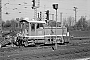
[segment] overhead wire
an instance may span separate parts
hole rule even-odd
[[[7,3],[3,3],[4,8],[2,8],[7,10],[9,9],[13,10],[9,12],[11,13],[7,12],[6,13],[6,14],[15,13],[17,12],[13,12],[13,11],[18,10],[20,10],[16,13],[22,13],[20,14],[24,13],[21,11],[23,10],[30,9],[28,8],[32,7],[32,5],[28,5],[28,3],[24,2],[24,4],[19,3],[15,4]],[[61,8],[58,9],[67,10],[73,10],[73,9]],[[14,8],[12,7],[10,7],[8,8],[9,5],[13,6],[12,5],[18,6]],[[67,15],[74,14],[72,13],[68,14],[70,13],[63,13]],[[29,12],[30,14],[30,11],[27,10],[27,14]],[[80,11],[87,11],[85,10],[77,10]],[[45,7],[43,6],[39,6],[42,8],[43,8]],[[45,8],[50,8],[52,7],[47,7],[47,5]],[[19,6],[22,6],[20,9]],[[20,11],[21,8],[22,10]],[[3,13],[5,13],[4,11]],[[8,5],[8,6],[7,7],[7,5]],[[28,6],[29,6],[30,7],[28,7]]]

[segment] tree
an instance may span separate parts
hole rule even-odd
[[[88,26],[90,26],[90,18],[88,21],[87,19]]]
[[[71,16],[67,18],[67,24],[69,27],[74,25],[75,23],[73,17],[72,18]]]
[[[24,19],[22,16],[20,19],[20,21]]]
[[[18,29],[16,28],[18,24],[18,22],[16,20],[12,19],[11,22],[11,30],[14,31]]]
[[[50,20],[49,19],[48,25],[52,27],[56,27],[56,21]],[[57,27],[60,27],[61,26],[61,22],[57,22]]]
[[[11,23],[8,19],[5,23],[4,27],[11,27]]]
[[[52,27],[55,27],[56,25],[56,21],[50,20],[49,19],[48,25]]]
[[[85,17],[81,16],[81,17],[78,22],[77,22],[75,26],[77,27],[77,30],[86,30],[88,26],[87,22]]]
[[[2,21],[2,27],[4,27],[5,23],[5,21]]]
[[[66,26],[67,25],[66,21],[67,22],[65,17],[64,19],[63,17],[63,25]]]

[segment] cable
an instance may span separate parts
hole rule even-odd
[[[17,4],[10,4],[9,2],[9,5],[14,5],[21,6],[27,6],[32,7],[32,5],[25,4],[23,5],[21,3]],[[68,9],[64,8],[60,8],[58,9],[69,10],[74,10],[72,9]],[[81,11],[87,11],[85,10],[78,10]],[[45,8],[43,7],[45,6],[39,6],[43,8]],[[45,7],[46,8],[52,8],[50,7]],[[8,4],[7,2],[6,4]]]

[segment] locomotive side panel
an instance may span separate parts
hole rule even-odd
[[[45,35],[50,35],[51,32],[49,28],[45,28]]]
[[[37,30],[36,34],[37,36],[41,36],[44,35],[44,29],[37,29],[36,32]]]
[[[65,26],[64,28],[60,27],[59,26],[56,30],[56,27],[46,27],[45,30],[45,35],[62,35],[63,33],[63,35],[67,33],[67,28]]]
[[[54,40],[53,41],[53,43],[56,38],[55,35],[57,35],[57,42],[62,43],[69,41],[68,38],[70,36],[67,36],[67,32],[68,34],[67,29],[66,27],[61,28],[63,27],[57,27],[57,30],[56,27],[45,27],[45,35],[49,35],[53,35]],[[52,39],[50,36],[46,37],[45,38],[45,39],[48,43],[52,43],[51,39]],[[63,40],[62,38],[63,36]]]

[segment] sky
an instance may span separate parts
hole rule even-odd
[[[65,18],[69,17],[70,16],[74,17],[75,11],[74,13],[74,8],[72,7],[77,7],[78,8],[77,11],[77,20],[82,16],[86,16],[88,20],[89,18],[90,20],[90,12],[89,14],[90,10],[90,6],[89,8],[90,4],[89,5],[90,0],[40,0],[40,6],[37,10],[37,12],[40,12],[40,10],[43,14],[43,18],[45,18],[45,11],[48,10],[50,11],[50,15],[50,19],[52,19],[52,15],[51,14],[54,14],[54,17],[55,15],[55,11],[52,6],[54,3],[58,3],[59,7],[58,5],[58,21],[60,21],[60,13],[62,13],[62,17]],[[4,21],[13,19],[23,17],[28,17],[29,19],[33,19],[34,15],[34,10],[30,7],[32,7],[32,0],[2,0],[2,18]],[[55,17],[54,18],[55,21]]]

